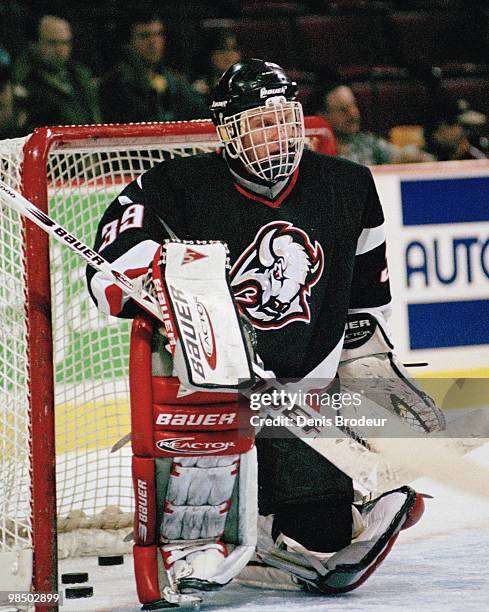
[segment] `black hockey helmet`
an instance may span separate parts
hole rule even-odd
[[[290,78],[281,67],[274,63],[258,59],[247,59],[232,66],[223,74],[213,92],[210,109],[213,120],[216,125],[221,121],[223,116],[229,116],[248,109],[264,105],[268,98],[282,96],[289,101],[296,99],[298,90],[297,83]]]
[[[294,172],[300,162],[305,142],[304,119],[302,105],[296,98],[298,89],[296,83],[276,64],[257,59],[250,59],[232,65],[222,76],[213,93],[210,108],[215,126],[226,153],[226,160],[240,160],[246,171],[266,181],[273,182],[286,178]]]

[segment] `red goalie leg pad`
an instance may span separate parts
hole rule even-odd
[[[134,563],[134,567],[137,591],[140,602],[144,604],[158,601],[161,597],[158,581],[158,564],[157,557],[158,551],[156,546],[140,546],[136,545],[133,547]]]
[[[248,405],[234,401],[229,403],[205,404],[183,404],[175,405],[153,403],[153,417],[155,445],[155,456],[224,455],[245,453],[254,446],[254,430],[250,422],[251,412]],[[161,399],[164,393],[165,381],[169,381],[171,386],[171,379],[162,378],[158,384]],[[207,402],[210,397],[221,395],[216,393],[205,393]]]
[[[134,455],[144,457],[152,457],[154,448],[153,435],[152,388],[152,369],[151,344],[153,333],[153,322],[141,315],[134,319],[131,332],[129,369],[131,416],[131,442]]]
[[[155,456],[161,457],[176,456],[187,456],[228,455],[241,454],[246,452],[252,448],[254,444],[254,432],[245,430],[236,430],[232,431],[205,432],[201,431],[184,432],[180,431],[164,432],[155,432]]]
[[[154,544],[156,540],[156,512],[155,469],[154,460],[150,458],[132,457],[132,472],[135,497],[134,530],[134,535],[135,543],[139,545],[146,545]]]
[[[185,395],[179,397],[180,383],[179,379],[175,377],[164,377],[154,376],[152,379],[152,389],[153,401],[157,404],[185,405],[208,404],[213,404],[233,402],[237,402],[239,398],[238,393],[222,393],[201,391]]]
[[[240,411],[240,406],[235,403],[222,404],[202,405],[197,407],[192,405],[185,405],[177,406],[153,404],[154,418],[154,426],[156,431],[206,430],[208,429],[214,431],[240,429],[240,423],[239,419]],[[241,426],[246,425],[245,421]]]

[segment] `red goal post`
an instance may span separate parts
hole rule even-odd
[[[133,504],[129,448],[111,455],[110,446],[129,431],[127,375],[129,323],[100,316],[88,297],[83,276],[83,262],[68,250],[49,241],[46,233],[2,205],[0,211],[0,309],[3,313],[0,334],[0,369],[4,378],[0,395],[4,410],[0,425],[0,565],[8,570],[0,581],[0,590],[27,590],[32,582],[36,592],[57,590],[57,557],[83,554],[74,535],[81,530],[93,529],[94,552],[117,553],[130,551],[130,545],[121,541],[131,529]],[[98,219],[110,200],[131,180],[153,164],[170,158],[210,151],[220,146],[211,121],[184,122],[39,128],[28,138],[0,142],[0,178],[23,194],[84,242],[92,245]],[[325,119],[308,116],[305,121],[309,147],[324,153],[335,154],[335,139]],[[120,529],[123,533],[110,541],[102,532]]]

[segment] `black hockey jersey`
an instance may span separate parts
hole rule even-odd
[[[383,214],[371,174],[366,167],[306,150],[297,170],[274,196],[269,197],[247,188],[246,182],[237,182],[221,153],[213,153],[166,161],[156,166],[128,185],[106,210],[98,229],[95,248],[119,270],[133,278],[145,272],[157,248],[171,233],[184,240],[222,240],[228,244],[232,267],[230,274],[231,284],[238,306],[256,328],[258,339],[258,351],[266,367],[280,377],[298,378],[308,375],[317,378],[330,378],[336,371],[348,309],[385,309],[391,301],[386,266]],[[133,317],[137,307],[101,274],[88,269],[90,291],[99,308],[113,315]]]

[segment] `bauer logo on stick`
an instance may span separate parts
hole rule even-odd
[[[30,212],[43,223],[47,226],[51,227],[55,225],[55,222],[50,219],[49,217],[39,210],[35,210],[31,209]]]

